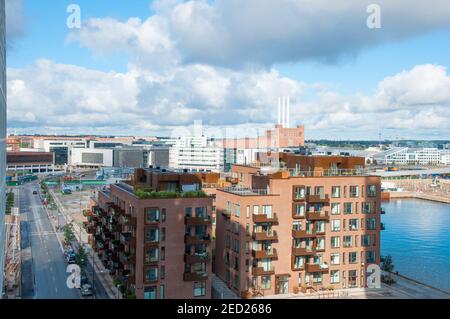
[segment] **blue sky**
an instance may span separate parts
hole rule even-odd
[[[291,95],[298,104],[294,106],[293,124],[305,123],[310,138],[334,137],[347,140],[357,135],[363,138],[377,138],[379,130],[410,138],[448,138],[448,120],[433,122],[443,110],[448,111],[447,96],[430,104],[422,94],[419,100],[410,101],[411,91],[417,89],[413,80],[434,72],[443,76],[441,81],[429,91],[434,95],[447,85],[448,72],[442,75],[440,69],[450,67],[450,25],[437,7],[435,20],[416,24],[388,17],[392,30],[382,30],[386,34],[368,41],[355,32],[355,48],[345,48],[353,45],[351,33],[346,39],[347,26],[336,26],[343,43],[339,48],[339,41],[331,48],[350,54],[351,58],[337,58],[335,62],[323,62],[322,49],[320,43],[330,41],[332,33],[320,30],[315,34],[304,36],[300,26],[286,27],[286,42],[298,38],[300,43],[293,45],[291,51],[275,49],[278,44],[258,33],[258,28],[248,27],[251,39],[258,39],[247,47],[246,43],[232,40],[226,48],[229,52],[214,49],[220,42],[208,44],[205,28],[197,25],[201,19],[219,19],[232,4],[222,4],[218,1],[194,1],[191,7],[172,1],[159,1],[167,4],[169,11],[154,9],[149,1],[89,0],[66,1],[24,0],[21,14],[24,18],[23,34],[11,39],[8,54],[9,80],[12,88],[38,87],[38,83],[26,83],[31,72],[43,72],[35,64],[42,59],[52,62],[46,70],[53,76],[57,65],[82,67],[84,72],[99,71],[102,82],[110,74],[120,74],[132,77],[137,96],[130,98],[139,116],[134,116],[135,128],[116,134],[162,134],[189,123],[189,119],[183,120],[176,114],[189,114],[191,121],[200,118],[205,124],[242,127],[268,125],[276,120],[275,107],[276,93],[257,100],[261,94],[251,90],[252,85],[270,87],[273,91]],[[85,125],[56,117],[57,111],[42,117],[30,107],[25,120],[17,114],[28,108],[25,99],[16,99],[14,94],[10,94],[10,128],[39,132],[53,130],[81,133],[92,128],[92,122]],[[66,41],[70,31],[65,25],[68,14],[65,7],[74,2],[80,6],[83,28],[73,41]],[[74,113],[74,118],[91,109],[93,114],[99,114],[103,107],[102,97],[89,96],[85,99],[96,103],[72,102],[80,107]],[[372,110],[380,122],[360,124],[364,111],[356,104],[374,100],[382,95],[373,105],[386,111]],[[115,40],[102,23],[99,30],[90,22],[92,18],[110,19],[120,32]],[[232,35],[239,21],[217,20],[225,25],[211,36],[213,42],[218,35]],[[431,120],[414,128],[398,125],[404,116],[412,123],[425,114]],[[401,79],[401,85],[391,80],[381,93],[378,85],[387,78],[395,76],[403,72],[408,72]],[[174,106],[173,121],[158,120],[158,114],[164,114],[163,109]],[[44,97],[45,103],[59,103],[68,97],[60,95]],[[304,108],[322,109],[330,119],[325,122],[317,112],[304,113]],[[155,85],[156,74],[163,76],[177,74],[169,81]],[[191,91],[186,87],[187,94],[182,92],[184,81],[201,83]],[[166,40],[170,42],[169,48],[147,48],[146,43],[162,41],[160,46],[167,45]],[[141,87],[141,77],[149,71],[155,78]],[[157,22],[149,27],[144,25],[151,16],[163,19],[164,23]],[[139,17],[142,23],[138,26],[126,24],[130,17]],[[238,107],[239,121],[224,110]],[[204,86],[203,77],[214,75],[211,87]],[[100,125],[105,132],[114,133],[114,125],[108,126],[106,122]],[[317,54],[302,48],[302,38],[305,46],[318,46]],[[117,107],[124,113],[130,106],[120,100]],[[420,20],[420,8],[407,13]],[[324,102],[320,98],[322,94],[339,96]],[[381,127],[383,117],[396,120]],[[98,34],[102,43],[97,43],[88,37]],[[159,98],[147,98],[145,92],[152,92]],[[183,24],[191,26],[192,32],[187,28],[176,29]],[[156,34],[162,38],[152,38],[147,41],[146,37]],[[213,9],[220,17],[207,15]],[[255,13],[255,21],[266,18]],[[172,21],[177,13],[182,22]],[[68,74],[58,74],[58,79],[65,79]],[[388,101],[397,101],[391,105],[379,105]],[[270,116],[263,118],[264,110],[269,110]],[[35,94],[41,98],[46,93],[40,91]],[[346,115],[353,124],[346,126]],[[289,30],[298,28],[299,36]],[[112,45],[117,52],[109,53]],[[360,95],[365,97],[361,100],[354,100]],[[331,56],[332,50],[324,53]],[[47,120],[54,115],[56,120]],[[402,96],[391,96],[400,92]],[[249,90],[242,92],[242,86]],[[426,107],[415,108],[420,104]],[[204,36],[206,44],[201,41]]]

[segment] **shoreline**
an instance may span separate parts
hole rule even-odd
[[[450,196],[433,195],[429,194],[420,193],[416,192],[405,191],[403,192],[383,192],[383,200],[390,201],[388,200],[395,199],[410,198],[426,200],[436,202],[447,204],[450,204]]]

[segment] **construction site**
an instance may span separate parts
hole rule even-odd
[[[5,297],[8,299],[17,299],[21,297],[21,254],[20,249],[21,245],[20,230],[20,219],[19,210],[17,207],[13,207],[11,213],[5,217],[5,228],[6,232],[5,251],[6,256],[5,261]]]

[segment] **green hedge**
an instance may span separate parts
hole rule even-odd
[[[163,198],[188,198],[205,197],[209,196],[202,190],[196,191],[181,192],[177,191],[150,191],[150,192],[142,190],[143,189],[139,189],[134,193],[141,199]]]

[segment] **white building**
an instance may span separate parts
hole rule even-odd
[[[5,32],[5,0],[0,0],[0,299],[3,295],[4,263],[4,254],[5,226],[4,222],[5,210],[5,202],[6,196],[5,192],[6,184],[6,108],[6,55]]]
[[[83,148],[70,148],[69,153],[69,165],[79,167],[89,167],[87,168],[96,167],[113,167],[113,149],[105,149]]]
[[[192,171],[213,171],[218,172],[223,169],[224,161],[224,151],[222,147],[217,146],[210,142],[208,140],[206,136],[197,136],[193,137],[181,137],[175,140],[174,145],[170,148],[169,155],[169,167],[175,169],[186,169]]]
[[[400,165],[412,164],[413,165],[437,165],[446,164],[442,161],[447,161],[446,153],[447,155],[448,151],[446,150],[440,150],[436,148],[416,148],[400,147],[396,147],[376,154],[373,157],[377,164]]]

